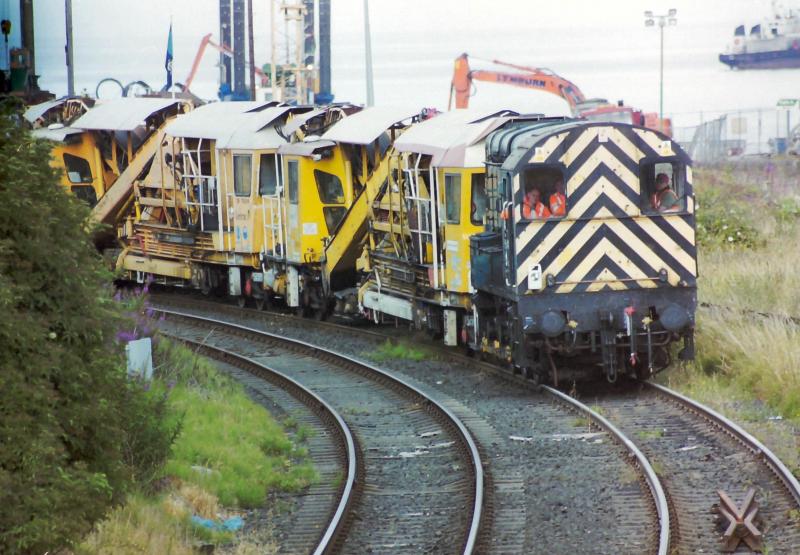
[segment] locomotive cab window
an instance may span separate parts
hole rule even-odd
[[[660,213],[672,213],[684,211],[686,206],[685,191],[685,166],[679,162],[666,161],[662,162],[643,163],[640,169],[641,206],[642,212],[651,214]]]
[[[560,168],[552,167],[530,167],[520,174],[521,184],[520,188],[522,195],[520,211],[524,220],[552,219],[563,218],[567,212],[564,176]]]
[[[234,192],[237,197],[249,197],[251,192],[252,172],[252,164],[250,155],[233,155],[233,162]]]

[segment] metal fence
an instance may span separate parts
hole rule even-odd
[[[794,154],[800,153],[800,114],[796,106],[710,113],[676,114],[673,118],[674,123],[673,132],[674,137],[687,151],[695,162],[712,163],[744,156]]]

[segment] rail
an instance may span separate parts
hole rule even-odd
[[[732,435],[732,436],[752,450],[755,454],[763,456],[767,464],[790,493],[800,507],[800,483],[778,457],[757,439],[734,422],[721,414],[679,393],[661,385],[649,382],[643,382],[649,387],[672,399],[698,413]]]
[[[337,432],[342,438],[345,445],[347,472],[347,478],[343,486],[338,505],[313,553],[319,555],[330,552],[339,534],[343,531],[348,511],[354,499],[355,488],[358,477],[358,461],[355,440],[350,428],[338,412],[326,401],[311,390],[292,378],[249,358],[219,347],[213,347],[194,340],[163,334],[168,337],[194,346],[198,351],[213,357],[216,352],[226,360],[234,359],[241,368],[256,368],[259,373],[265,373],[271,376],[272,380],[297,398],[303,398],[306,405],[315,412],[326,414],[335,425]]]
[[[474,488],[472,516],[463,549],[465,555],[472,554],[476,548],[481,525],[484,500],[484,471],[477,444],[463,422],[449,409],[412,384],[393,374],[358,359],[346,355],[308,342],[253,328],[212,318],[155,307],[155,311],[180,318],[208,323],[235,330],[242,333],[283,343],[314,354],[317,358],[324,357],[339,364],[363,370],[391,383],[415,397],[424,399],[428,406],[442,414],[458,434],[468,453],[474,476]]]
[[[647,459],[634,443],[607,419],[579,401],[549,386],[542,386],[543,390],[550,394],[559,400],[574,407],[594,421],[601,427],[605,429],[632,453],[643,472],[654,501],[660,527],[659,534],[658,555],[668,555],[670,544],[670,518],[667,498],[658,476]]]

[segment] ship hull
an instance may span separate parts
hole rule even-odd
[[[793,48],[788,50],[734,54],[719,54],[719,61],[735,69],[768,69],[791,68],[800,68],[800,49]]]

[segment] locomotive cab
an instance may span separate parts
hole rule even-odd
[[[512,121],[491,135],[486,141],[487,187],[490,203],[487,231],[472,238],[472,281],[476,291],[474,348],[504,360],[537,379],[560,380],[594,378],[601,372],[611,382],[623,373],[647,377],[670,364],[671,344],[683,340],[682,358],[693,357],[693,332],[696,303],[696,262],[694,209],[689,158],[674,141],[654,131],[625,124],[602,124],[557,118]],[[665,175],[676,201],[660,207],[653,205],[653,194]],[[551,205],[560,188],[567,203],[562,212]]]

